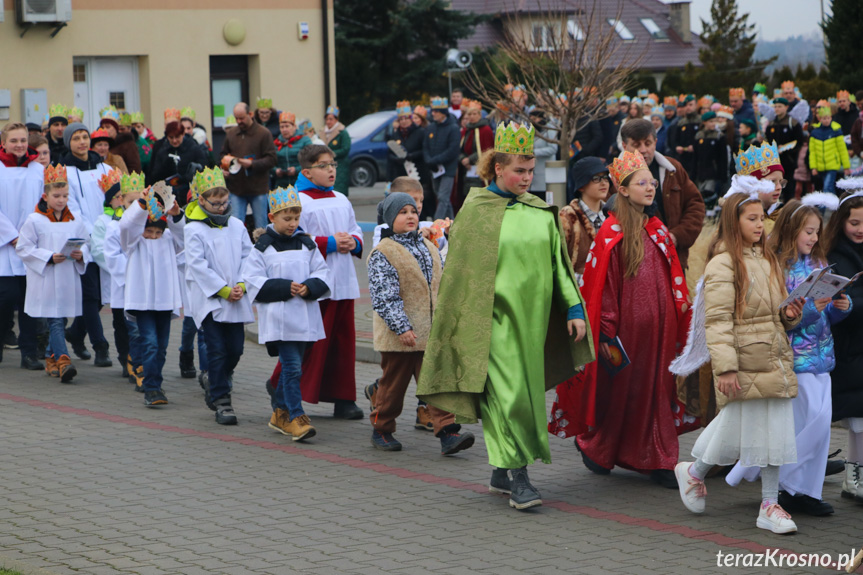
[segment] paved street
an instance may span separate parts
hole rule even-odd
[[[413,385],[396,435],[405,446],[401,453],[382,453],[371,448],[369,421],[334,421],[329,404],[305,406],[319,434],[302,445],[268,429],[269,403],[263,384],[274,364],[263,347],[249,341],[235,378],[234,403],[241,424],[234,427],[219,427],[206,407],[196,380],[181,380],[177,369],[180,322],[175,320],[165,373],[170,406],[148,410],[116,367],[99,369],[90,362],[75,361],[80,373],[73,385],[63,385],[41,373],[18,369],[19,352],[7,349],[0,370],[0,436],[5,504],[0,507],[0,564],[28,573],[53,574],[308,574],[627,573],[776,573],[781,568],[717,568],[717,553],[759,553],[769,549],[837,556],[863,544],[861,505],[839,498],[841,476],[828,477],[824,497],[836,507],[836,515],[825,519],[795,516],[800,532],[792,536],[777,536],[754,527],[761,491],[758,483],[731,489],[720,479],[709,479],[708,511],[701,517],[686,512],[676,491],[661,488],[633,472],[617,471],[603,478],[585,469],[571,441],[551,437],[553,464],[531,466],[531,479],[543,495],[545,506],[522,513],[509,508],[505,497],[487,493],[489,472],[480,424],[467,427],[479,437],[473,449],[445,459],[431,433],[413,429]],[[357,362],[357,391],[380,375],[379,365]],[[696,433],[681,437],[681,453],[688,454]],[[844,431],[834,428],[833,448],[844,446]],[[820,573],[826,569],[793,568],[788,573]]]

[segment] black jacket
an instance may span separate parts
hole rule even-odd
[[[853,304],[850,314],[838,323],[831,326],[834,343],[836,366],[831,374],[832,386],[833,421],[851,417],[863,417],[863,340],[863,282],[857,282],[846,292]],[[843,235],[839,239],[836,246],[828,256],[829,263],[835,264],[834,272],[849,278],[863,270],[863,248],[852,243]]]
[[[837,122],[841,125],[843,134],[847,136],[851,133],[851,129],[859,116],[859,111],[855,103],[851,103],[848,111],[846,113],[839,108],[833,116],[833,120]]]
[[[576,149],[580,149],[580,152],[575,156],[575,160],[591,156],[599,156],[606,157],[602,149],[604,141],[602,128],[599,120],[594,120],[589,122],[577,124],[576,134],[573,141],[576,145]]]
[[[96,169],[103,161],[102,157],[91,149],[88,153],[88,157],[87,161],[82,160],[73,155],[71,152],[68,152],[61,158],[60,163],[67,167],[74,167],[81,171],[87,171]]]
[[[149,185],[161,180],[177,175],[176,184],[172,183],[174,193],[180,205],[186,205],[189,186],[196,172],[202,170],[207,163],[206,157],[200,145],[190,136],[185,135],[179,147],[174,148],[165,140],[151,160],[151,167],[149,176],[147,181]]]
[[[56,165],[61,162],[62,159],[69,151],[62,138],[58,141],[54,141],[49,134],[48,139],[47,137],[50,153],[50,160],[51,164]]]
[[[431,122],[427,130],[427,135],[424,141],[423,148],[424,158],[430,169],[434,171],[439,164],[445,168],[445,176],[455,177],[460,149],[460,128],[452,114],[447,114],[447,118],[443,123]]]

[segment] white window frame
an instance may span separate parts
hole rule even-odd
[[[610,17],[607,21],[609,25],[613,27],[615,31],[621,39],[625,42],[635,42],[635,36],[622,21],[611,18]]]
[[[661,41],[668,40],[668,35],[656,22],[653,18],[645,17],[639,19],[641,24],[647,30],[652,40]]]

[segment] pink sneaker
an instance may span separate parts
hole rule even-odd
[[[678,484],[681,500],[688,510],[694,513],[703,513],[705,509],[706,487],[703,480],[699,480],[691,476],[689,470],[692,462],[680,462],[675,466],[674,471]]]
[[[797,528],[791,517],[782,507],[777,504],[772,504],[765,507],[762,503],[757,521],[757,527],[771,531],[777,534],[784,534],[796,532]]]

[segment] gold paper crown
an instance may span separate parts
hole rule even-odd
[[[288,111],[284,111],[279,114],[279,123],[286,122],[293,124],[296,124],[296,115],[293,113]]]
[[[850,93],[846,90],[841,90],[837,92],[836,97],[838,99],[849,99],[850,101]]]
[[[181,112],[174,108],[170,108],[165,110],[164,115],[164,119],[166,125],[171,122],[179,122],[181,119]]]
[[[191,107],[187,106],[181,109],[180,114],[180,118],[186,118],[190,119],[195,122],[196,118],[196,113]]]
[[[406,116],[410,116],[412,113],[411,106],[409,101],[398,101],[396,104],[396,112],[399,117]]]
[[[78,120],[83,122],[84,117],[84,113],[82,109],[78,107],[72,107],[67,110],[67,119],[76,118],[80,119]]]
[[[65,118],[68,111],[66,106],[62,104],[55,104],[49,107],[49,118],[60,117]]]
[[[301,208],[302,206],[298,193],[295,187],[290,185],[286,188],[279,187],[269,192],[268,198],[270,213],[274,214],[285,209],[297,207]]]
[[[188,201],[190,202],[198,200],[199,195],[194,177],[189,184],[189,197]]]
[[[44,184],[46,185],[60,183],[68,183],[67,171],[64,165],[59,164],[55,166],[50,165],[44,169]]]
[[[133,112],[131,115],[131,120],[133,124],[135,123],[139,123],[144,124],[144,116],[142,112],[138,111],[139,112]]]
[[[795,87],[795,83],[792,81],[785,81],[781,83],[781,87],[782,91],[790,89],[793,90]]]
[[[143,192],[145,188],[145,178],[142,173],[132,172],[129,174],[123,174],[120,179],[121,192],[119,193],[124,194],[138,192]]]
[[[514,121],[504,126],[502,122],[498,124],[495,134],[494,148],[495,152],[518,155],[533,155],[534,151],[534,141],[535,133],[532,125],[520,125]]]
[[[98,183],[101,190],[106,193],[115,185],[120,183],[122,174],[119,170],[111,169],[107,174],[103,174],[100,179]]]
[[[258,98],[256,102],[256,106],[258,109],[265,108],[273,108],[273,103],[271,98]]]
[[[620,157],[614,158],[613,162],[609,167],[609,174],[616,187],[619,187],[624,180],[630,175],[635,172],[642,169],[648,169],[647,165],[642,155],[637,151],[634,152],[624,151]]]
[[[195,173],[194,182],[198,197],[210,190],[221,187],[222,188],[226,188],[226,184],[224,175],[220,168],[216,167],[217,168],[205,168],[203,171]]]
[[[729,97],[732,98],[734,97],[745,98],[745,92],[744,88],[740,87],[736,88],[731,88],[729,91]]]
[[[737,175],[743,175],[747,176],[759,172],[761,176],[767,175],[771,170],[771,166],[781,166],[777,144],[774,142],[771,144],[765,142],[761,147],[755,146],[751,146],[745,151],[741,150],[734,158],[736,171]]]

